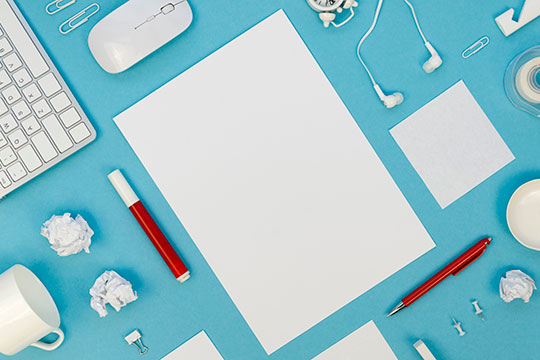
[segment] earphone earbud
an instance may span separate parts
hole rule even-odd
[[[402,93],[398,92],[396,92],[390,95],[386,95],[382,90],[379,85],[375,84],[374,88],[380,99],[388,109],[392,108],[402,103],[404,99],[404,97]]]
[[[428,42],[426,42],[425,45],[431,55],[431,57],[422,65],[423,69],[427,74],[431,73],[442,65],[442,59],[437,52],[433,46]]]
[[[358,58],[368,75],[378,96],[387,108],[392,108],[402,103],[404,99],[403,93],[397,92],[390,95],[386,95],[377,84],[375,79],[368,67],[362,58],[360,51],[361,47],[364,42],[373,31],[376,25],[382,8],[383,0],[378,0],[377,6],[375,12],[371,26],[369,28],[359,41],[356,53]],[[422,31],[413,6],[409,0],[403,0],[409,7],[413,16],[416,26],[425,46],[431,55],[429,59],[423,64],[423,68],[426,73],[430,73],[441,66],[443,62],[442,59],[435,49],[426,38]]]

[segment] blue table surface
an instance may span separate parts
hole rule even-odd
[[[145,359],[159,359],[200,331],[205,330],[225,359],[310,359],[369,321],[373,319],[399,359],[419,359],[411,344],[421,337],[439,359],[539,359],[540,295],[534,294],[529,305],[517,300],[506,305],[498,296],[498,280],[507,270],[519,268],[540,280],[539,254],[520,245],[512,237],[505,223],[505,209],[512,192],[522,183],[540,177],[539,144],[540,120],[514,108],[505,96],[502,81],[505,68],[514,56],[538,43],[540,19],[508,38],[503,37],[493,19],[509,7],[520,8],[522,0],[493,1],[489,0],[416,1],[418,16],[429,39],[439,49],[445,64],[433,74],[425,75],[420,66],[429,57],[416,31],[408,8],[402,1],[387,1],[375,32],[362,51],[383,88],[389,91],[402,90],[406,101],[391,111],[384,108],[372,91],[368,78],[355,56],[356,44],[371,22],[376,0],[361,1],[356,18],[340,29],[324,29],[317,16],[304,1],[278,0],[271,1],[191,0],[195,18],[191,27],[174,41],[128,71],[118,75],[107,74],[94,62],[86,43],[91,26],[123,2],[118,0],[100,2],[101,11],[69,36],[62,36],[56,28],[63,21],[92,2],[83,0],[52,17],[43,11],[48,0],[20,0],[16,1],[95,126],[99,136],[93,144],[0,202],[0,272],[18,262],[32,269],[48,287],[59,308],[67,340],[58,350],[49,353],[31,347],[17,355],[15,359],[140,359],[135,348],[127,345],[123,337],[135,328],[142,330],[144,343],[151,349]],[[283,8],[438,246],[269,356],[267,355],[175,215],[113,122],[113,117],[280,8]],[[387,130],[462,78],[515,155],[516,160],[442,211]],[[106,173],[121,167],[192,270],[193,278],[183,285],[177,283],[108,182]],[[494,236],[494,243],[478,262],[455,278],[448,279],[411,308],[388,320],[384,315],[405,293],[484,235]],[[64,258],[59,258],[40,234],[40,225],[53,214],[81,213],[95,230],[90,254],[82,253]],[[101,273],[112,268],[132,282],[140,299],[102,319],[89,306],[89,288]],[[492,40],[487,48],[465,61],[460,51],[485,34]],[[477,298],[485,311],[485,322],[476,317],[470,301]],[[460,320],[467,335],[460,338],[451,324],[451,315]]]

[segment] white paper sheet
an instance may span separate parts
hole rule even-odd
[[[312,359],[315,360],[388,360],[397,360],[397,358],[372,320],[366,324],[325,351]]]
[[[219,353],[212,342],[204,331],[202,331],[160,360],[223,360],[223,357]]]
[[[468,192],[513,160],[513,155],[462,80],[453,86],[389,131],[439,204],[443,209]]]
[[[279,11],[115,118],[118,125],[267,352],[273,352],[433,247],[433,242],[412,210],[284,13]]]

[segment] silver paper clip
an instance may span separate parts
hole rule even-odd
[[[489,44],[489,37],[485,36],[484,36],[477,41],[466,49],[461,54],[464,59],[466,59],[473,55]]]
[[[69,33],[83,24],[92,16],[97,13],[100,9],[99,4],[94,3],[89,6],[80,12],[64,22],[59,26],[59,32],[65,35]],[[84,16],[84,18],[76,23],[77,19],[78,20]],[[63,29],[67,27],[66,31]]]
[[[46,12],[50,15],[53,15],[62,10],[70,6],[76,2],[76,0],[54,0],[48,4],[45,8]],[[50,9],[53,8],[52,10]]]
[[[138,348],[139,352],[140,355],[144,355],[147,353],[148,349],[142,342],[141,337],[142,337],[139,331],[135,330],[124,338],[129,345],[134,345]]]

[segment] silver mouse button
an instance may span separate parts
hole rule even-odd
[[[161,9],[161,14],[162,12],[165,16],[166,15],[170,13],[175,10],[175,5],[171,3],[164,5]]]

